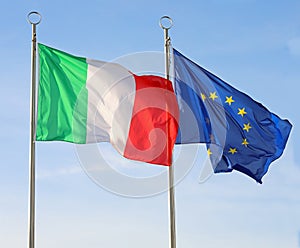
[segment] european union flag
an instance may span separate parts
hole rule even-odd
[[[276,115],[267,110],[263,105],[255,101],[250,97],[234,88],[219,78],[193,62],[173,48],[174,59],[175,89],[180,111],[180,127],[176,142],[177,144],[200,143],[207,143],[207,151],[215,172],[229,172],[236,170],[244,173],[256,180],[257,182],[262,183],[261,179],[267,173],[270,163],[280,157],[285,147],[290,132],[292,127],[288,120],[282,120]]]

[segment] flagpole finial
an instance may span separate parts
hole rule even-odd
[[[162,16],[160,19],[159,23],[161,28],[167,30],[168,30],[173,26],[173,22],[172,18],[171,18],[168,16]]]
[[[39,12],[35,11],[32,11],[27,15],[27,19],[29,23],[33,25],[37,25],[41,22],[42,18],[41,14]]]

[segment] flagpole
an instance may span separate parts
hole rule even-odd
[[[169,182],[169,209],[170,231],[170,248],[176,248],[176,235],[175,214],[175,202],[174,181],[174,174],[173,165],[169,166],[168,174]],[[161,28],[164,30],[164,41],[165,63],[165,74],[166,79],[170,80],[170,42],[171,40],[168,33],[169,29],[173,26],[173,22],[171,18],[167,16],[164,16],[160,18],[160,24]],[[168,24],[167,24],[163,22],[168,22]]]
[[[37,11],[33,11],[28,14],[27,18],[32,27],[32,38],[31,51],[32,55],[31,62],[31,84],[30,107],[30,134],[29,157],[29,199],[28,220],[28,248],[35,248],[35,129],[36,119],[35,115],[36,111],[36,26],[41,22],[41,16]],[[37,20],[32,20],[35,19],[37,18]]]

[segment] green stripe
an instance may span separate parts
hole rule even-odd
[[[39,80],[37,117],[36,140],[41,141],[66,141],[74,143],[86,143],[87,101],[88,93],[86,88],[87,68],[86,58],[76,57],[66,53],[46,46],[42,44],[38,44],[39,56]]]

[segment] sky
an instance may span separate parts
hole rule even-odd
[[[297,154],[300,143],[300,117],[297,110],[300,87],[300,2],[296,0],[278,1],[238,0],[212,1],[115,1],[70,1],[22,1],[12,0],[1,2],[1,74],[0,109],[1,113],[0,134],[1,139],[0,152],[2,160],[0,164],[0,246],[10,248],[27,247],[28,188],[29,112],[30,93],[31,27],[25,18],[30,11],[35,10],[41,13],[42,21],[38,26],[38,41],[76,55],[107,61],[136,62],[137,53],[149,55],[163,52],[163,32],[158,23],[161,16],[168,15],[173,18],[174,24],[170,31],[173,46],[191,59],[266,106],[270,110],[294,125],[283,156],[272,164],[261,185],[257,184],[254,180],[238,172],[213,175],[204,180],[202,171],[206,162],[206,151],[202,145],[175,148],[175,158],[180,157],[174,166],[177,177],[175,190],[176,208],[177,247],[195,247],[217,248],[222,247],[295,248],[300,247],[300,160]],[[166,168],[128,161],[120,157],[108,143],[87,149],[62,142],[38,142],[36,148],[36,247],[108,248],[123,247],[139,248],[168,247],[169,238],[168,205],[168,196],[165,189]],[[133,183],[123,187],[123,181],[118,181],[117,174],[130,179]],[[116,171],[103,179],[107,172],[102,166],[104,162]],[[160,187],[148,180],[159,177]],[[94,148],[102,156],[89,155]],[[180,164],[186,165],[189,170],[182,172]],[[132,71],[135,65],[128,65]]]

